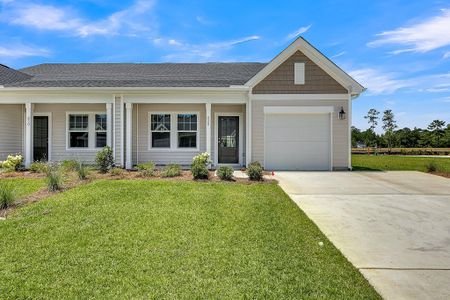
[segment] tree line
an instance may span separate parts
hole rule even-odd
[[[424,129],[416,127],[412,129],[406,127],[399,129],[396,122],[394,113],[390,110],[385,110],[381,117],[383,133],[379,134],[375,132],[380,120],[380,112],[372,108],[368,112],[365,118],[369,124],[369,128],[363,131],[353,126],[352,127],[352,147],[371,147],[394,148],[446,148],[450,147],[450,124],[446,125],[446,122],[441,120],[434,120]]]

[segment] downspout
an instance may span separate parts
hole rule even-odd
[[[139,104],[136,103],[136,164],[140,163],[139,162]]]

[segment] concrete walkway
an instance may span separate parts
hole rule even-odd
[[[450,299],[450,179],[418,172],[277,172],[275,178],[279,181],[281,186],[299,206],[318,226],[324,233],[361,272],[385,299]]]

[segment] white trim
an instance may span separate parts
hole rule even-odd
[[[126,169],[132,169],[133,165],[132,160],[132,120],[133,104],[131,103],[126,103],[126,155],[126,159],[125,163],[126,165]]]
[[[121,166],[124,167],[125,167],[125,148],[124,129],[125,124],[124,119],[124,104],[123,95],[120,95],[120,121],[121,125],[120,132],[120,149],[121,147],[120,154],[120,158]]]
[[[106,142],[107,146],[112,147],[112,131],[113,133],[112,126],[113,122],[112,121],[112,103],[107,103],[106,105],[106,109],[107,127],[107,133]]]
[[[305,63],[303,62],[295,62],[294,65],[294,85],[304,85],[305,83]]]
[[[96,147],[96,132],[103,132],[95,130],[95,115],[99,114],[103,114],[107,115],[107,111],[66,111],[65,128],[66,151],[73,152],[93,152],[98,151],[102,149],[102,147]],[[69,115],[88,115],[88,129],[80,132],[87,131],[89,135],[88,138],[88,147],[84,148],[80,147],[70,147],[70,141],[69,143],[70,138],[69,131]],[[108,134],[110,134],[108,128],[107,128],[106,132],[108,140]]]
[[[247,119],[246,119],[248,126],[247,124],[246,130],[247,144],[246,159],[246,163],[247,165],[251,163],[252,161],[252,98],[248,96],[248,104],[246,107]]]
[[[332,106],[264,106],[264,114],[317,114],[330,113],[334,112],[334,107]]]
[[[52,113],[50,112],[40,112],[38,113],[34,113],[33,116],[33,125],[34,123],[34,117],[37,116],[44,116],[48,117],[48,143],[47,141],[48,147],[48,154],[47,161],[51,161],[52,159],[52,137],[53,139],[52,129],[53,125],[52,120]],[[34,158],[34,135],[33,133],[31,152],[32,150],[31,157]]]
[[[138,165],[139,161],[139,104],[135,104],[136,110],[136,162]]]
[[[317,101],[344,100],[348,100],[348,94],[251,94],[251,99],[254,100],[290,100],[294,100],[298,101],[302,100],[306,101],[310,101],[312,100]]]
[[[195,95],[190,97],[180,98],[174,95],[170,96],[169,94],[168,98],[164,98],[160,97],[156,98],[152,95],[128,96],[124,103],[154,104],[203,104],[207,103],[218,104],[241,104],[245,103],[245,99],[242,93],[236,97],[232,98],[222,94],[222,95],[217,94],[216,96],[205,97],[201,95]]]
[[[266,119],[268,114],[312,114],[310,113],[317,114],[329,114],[330,116],[330,162],[329,171],[333,171],[333,142],[334,138],[333,125],[334,107],[330,106],[319,106],[313,108],[320,108],[315,112],[311,112],[310,107],[300,106],[295,107],[293,106],[276,107],[272,106],[264,106],[264,114],[263,135],[264,139],[263,140],[263,152],[264,154],[263,159],[263,163],[264,169],[266,166],[266,151],[265,147],[266,143]],[[266,112],[266,107],[267,109],[270,112]],[[288,108],[286,109],[280,109],[282,108]],[[275,110],[271,109],[275,108]]]
[[[25,160],[24,164],[27,169],[30,165],[32,161],[32,134],[33,112],[33,104],[29,102],[25,104]]]
[[[62,95],[57,98],[54,98],[54,95],[36,95],[18,94],[16,93],[10,96],[6,95],[0,93],[0,104],[26,104],[30,103],[37,104],[99,104],[112,103],[110,99],[97,99],[93,97],[87,96],[82,98],[78,97],[73,97],[73,95],[68,94]],[[65,96],[68,95],[68,97]]]
[[[149,111],[147,116],[148,124],[147,132],[148,140],[147,150],[151,152],[200,152],[200,112],[196,111]],[[166,114],[170,115],[171,122],[170,137],[170,148],[153,148],[151,145],[152,138],[151,121],[151,114]],[[196,148],[179,148],[178,145],[178,114],[193,114],[197,115]]]
[[[348,169],[351,170],[352,170],[352,135],[351,129],[352,125],[352,97],[349,93],[348,98],[347,118],[348,134]]]
[[[113,152],[114,162],[116,162],[116,109],[115,94],[111,97],[113,97],[112,108],[112,122],[114,127],[112,133],[112,148]]]
[[[171,92],[175,91],[188,92],[225,92],[248,91],[248,86],[233,85],[228,87],[0,87],[0,92],[17,91],[27,91],[31,92],[38,91],[60,91],[83,92],[108,92],[112,91],[117,92]]]
[[[214,129],[215,133],[214,135],[215,139],[214,144],[214,160],[213,162],[215,166],[227,165],[234,166],[242,166],[243,164],[243,113],[239,112],[216,112],[215,114],[214,112],[215,124]],[[220,116],[234,116],[239,117],[239,159],[238,164],[219,164],[218,161],[218,120]]]
[[[246,83],[245,86],[254,87],[271,73],[297,51],[301,51],[306,56],[310,59],[332,77],[352,94],[358,94],[364,91],[364,87],[361,85],[349,75],[341,69],[304,39],[300,36],[278,55],[267,65]]]
[[[212,142],[211,135],[211,107],[212,107],[211,103],[206,103],[205,106],[206,112],[206,116],[205,120],[206,124],[206,152],[211,155],[212,146],[211,143]]]

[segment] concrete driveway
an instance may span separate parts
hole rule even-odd
[[[418,172],[398,172],[277,172],[275,178],[279,181],[281,186],[307,215],[313,220],[324,233],[361,272],[385,299],[450,299],[450,179]]]

